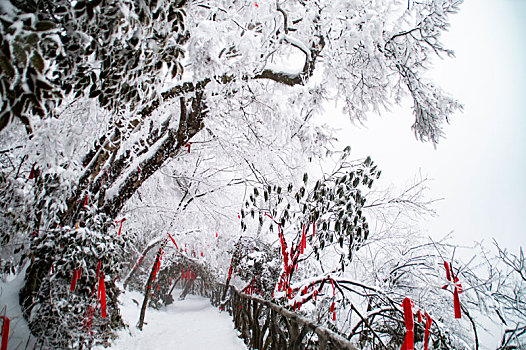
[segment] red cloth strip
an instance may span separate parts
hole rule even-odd
[[[231,259],[231,263],[229,269],[228,275],[228,279],[230,279],[233,271],[232,261]]]
[[[305,247],[306,249],[305,232],[305,225],[303,225],[303,230],[301,232],[301,254],[303,254]]]
[[[422,321],[422,311],[419,309],[417,312],[418,322],[421,323]]]
[[[74,270],[72,280],[71,279],[70,291],[74,291],[76,289],[76,285],[78,277],[78,273],[77,270]]]
[[[428,343],[430,334],[430,330],[432,323],[432,319],[426,311],[425,315],[426,319],[425,333],[424,338],[424,350],[428,350]]]
[[[174,244],[176,248],[177,249],[178,249],[178,245],[177,244],[173,237],[172,237],[170,233],[167,233],[169,236],[171,240]]]
[[[0,316],[0,317],[3,321],[2,330],[2,336],[1,341],[0,350],[7,350],[9,334],[10,324],[10,319],[6,316]]]
[[[126,218],[123,218],[123,219],[116,221],[115,220],[115,224],[119,224],[120,223],[119,229],[118,232],[118,236],[122,235],[121,234],[122,226],[123,226],[123,222],[126,221]]]
[[[406,334],[401,350],[414,350],[414,323],[412,309],[412,302],[407,296],[404,300],[402,305],[404,310],[404,315],[405,325],[407,330]]]
[[[99,275],[101,266],[101,262],[100,259],[97,265],[96,278],[99,278]]]
[[[313,220],[313,238],[315,235],[315,228],[316,224],[315,226],[315,220]]]
[[[459,292],[456,286],[455,285],[454,292],[454,310],[456,320],[461,318],[461,310],[459,298]]]
[[[35,168],[36,163],[34,163],[32,167],[29,175],[28,180],[34,179],[36,177],[36,173]]]
[[[451,273],[450,264],[449,266],[448,262],[444,261],[443,263],[446,271],[446,277],[448,281],[449,281],[453,280],[451,278]]]
[[[105,318],[107,317],[106,306],[106,295],[104,279],[104,274],[102,271],[99,281],[99,287],[101,298],[101,315],[104,319]]]

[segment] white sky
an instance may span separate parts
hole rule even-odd
[[[525,246],[525,229],[523,224],[526,213],[526,103],[524,99],[526,90],[526,25],[522,23],[526,17],[526,0],[466,0],[459,13],[452,18],[452,26],[443,39],[447,47],[454,49],[457,57],[453,59],[436,60],[431,78],[466,106],[464,112],[455,115],[446,130],[446,136],[435,151],[432,145],[416,141],[410,128],[412,124],[411,101],[389,113],[370,117],[364,128],[348,125],[340,137],[342,143],[351,145],[353,157],[371,155],[382,170],[383,185],[393,183],[399,186],[406,184],[420,172],[435,180],[431,184],[431,197],[446,199],[436,205],[440,217],[430,221],[428,225],[430,235],[438,239],[452,230],[457,243],[469,243],[482,240],[489,244],[493,237],[516,253],[519,245]]]

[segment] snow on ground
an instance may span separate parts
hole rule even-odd
[[[9,335],[8,350],[23,349],[27,348],[32,350],[36,339],[31,337],[27,323],[23,317],[18,300],[18,294],[24,282],[25,274],[25,270],[12,278],[12,275],[5,279],[0,280],[0,314],[3,315],[5,309],[5,314],[10,320],[10,330]]]
[[[173,304],[159,310],[149,308],[146,313],[144,331],[139,331],[136,327],[140,312],[140,306],[143,302],[141,293],[127,291],[120,296],[121,308],[121,314],[129,327],[118,332],[118,337],[112,344],[111,349],[117,350],[162,349],[174,349],[207,350],[211,349],[234,350],[246,349],[245,345],[234,328],[232,320],[228,313],[221,312],[210,304],[208,299],[192,295],[188,295],[185,300],[177,300],[181,290],[174,292],[175,300]],[[99,346],[98,350],[105,349]],[[138,306],[134,301],[138,302]]]

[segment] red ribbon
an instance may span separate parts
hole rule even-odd
[[[118,236],[122,235],[121,234],[122,226],[123,226],[123,222],[126,221],[126,218],[123,218],[123,219],[116,221],[115,220],[115,224],[119,224],[120,223],[119,229],[118,232]]]
[[[228,279],[230,279],[233,271],[232,261],[231,259],[231,263],[229,269],[228,275]]]
[[[104,272],[101,272],[99,279],[99,284],[97,300],[98,300],[100,299],[101,303],[101,315],[104,319],[105,318],[107,317],[106,306],[106,295],[104,279]]]
[[[448,262],[444,261],[443,263],[446,271],[446,277],[448,281],[451,281],[451,275],[450,264],[449,266]]]
[[[74,291],[76,288],[76,284],[78,279],[80,279],[81,272],[81,268],[76,269],[78,270],[74,270],[73,276],[71,281],[70,290],[70,291]]]
[[[167,233],[174,244],[177,250],[178,248],[177,244],[176,242],[173,237],[172,237],[170,233]]]
[[[35,168],[36,163],[34,163],[32,167],[29,175],[28,180],[34,179],[36,177],[36,173]]]
[[[191,144],[193,143],[189,142],[185,144],[185,148],[186,146],[189,154],[190,152]]]
[[[91,330],[92,326],[92,322],[95,311],[95,308],[91,306],[89,306],[86,312],[86,317],[84,321],[84,327],[85,331],[91,334],[92,334]]]
[[[432,319],[428,313],[426,311],[425,315],[426,319],[425,333],[424,338],[424,350],[428,350],[428,344],[430,333],[430,328],[432,324]]]
[[[2,336],[1,341],[0,350],[7,350],[8,341],[10,325],[10,319],[6,316],[0,316],[0,317],[3,321],[2,330]]]
[[[306,247],[306,238],[305,225],[303,225],[302,235],[301,240],[301,254],[304,254],[304,250]]]
[[[461,318],[461,310],[459,298],[459,292],[457,288],[457,286],[455,286],[454,291],[454,312],[456,320]]]
[[[89,205],[89,198],[87,194],[86,194],[83,201],[83,206],[86,207]]]
[[[156,275],[160,269],[162,257],[164,253],[164,252],[161,247],[159,250],[160,254],[159,258],[155,265],[153,276],[152,283],[155,280],[156,276]]]
[[[453,296],[454,294],[454,312],[456,320],[461,318],[461,309],[459,297],[459,293],[463,292],[462,286],[459,282],[458,276],[455,276],[448,263],[444,260],[444,266],[446,270],[446,277],[449,283],[443,286],[442,289],[447,289],[450,283],[454,285]]]
[[[403,302],[402,307],[403,305],[404,313],[405,325],[407,330],[405,338],[401,348],[401,350],[414,350],[414,323],[412,309],[412,302],[407,296]]]
[[[422,321],[422,311],[419,309],[417,312],[418,322],[421,323]]]

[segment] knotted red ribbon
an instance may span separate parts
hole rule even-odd
[[[121,234],[122,226],[123,226],[123,222],[126,221],[126,218],[123,218],[120,220],[115,221],[115,224],[120,224],[118,232],[118,236],[122,235]]]
[[[422,321],[422,312],[420,308],[417,312],[418,322],[421,323]]]
[[[459,297],[459,293],[463,292],[462,286],[459,282],[458,276],[455,276],[449,264],[444,260],[444,265],[446,272],[446,277],[449,283],[443,286],[442,289],[447,289],[450,284],[453,284],[454,306],[454,312],[456,320],[461,318],[461,309]]]
[[[1,330],[2,337],[1,339],[0,350],[7,350],[9,333],[10,325],[10,319],[6,316],[0,316],[0,320],[1,318],[3,320],[3,324]]]
[[[432,319],[428,313],[426,311],[425,315],[426,319],[425,333],[424,338],[424,350],[428,350],[428,343],[430,334],[430,330],[432,323]]]
[[[404,316],[406,329],[407,329],[405,338],[401,348],[401,350],[414,350],[414,323],[412,309],[412,302],[407,296],[404,300],[402,305],[404,310]]]
[[[190,152],[191,144],[193,143],[189,142],[185,144],[185,148],[186,146],[189,154]]]

